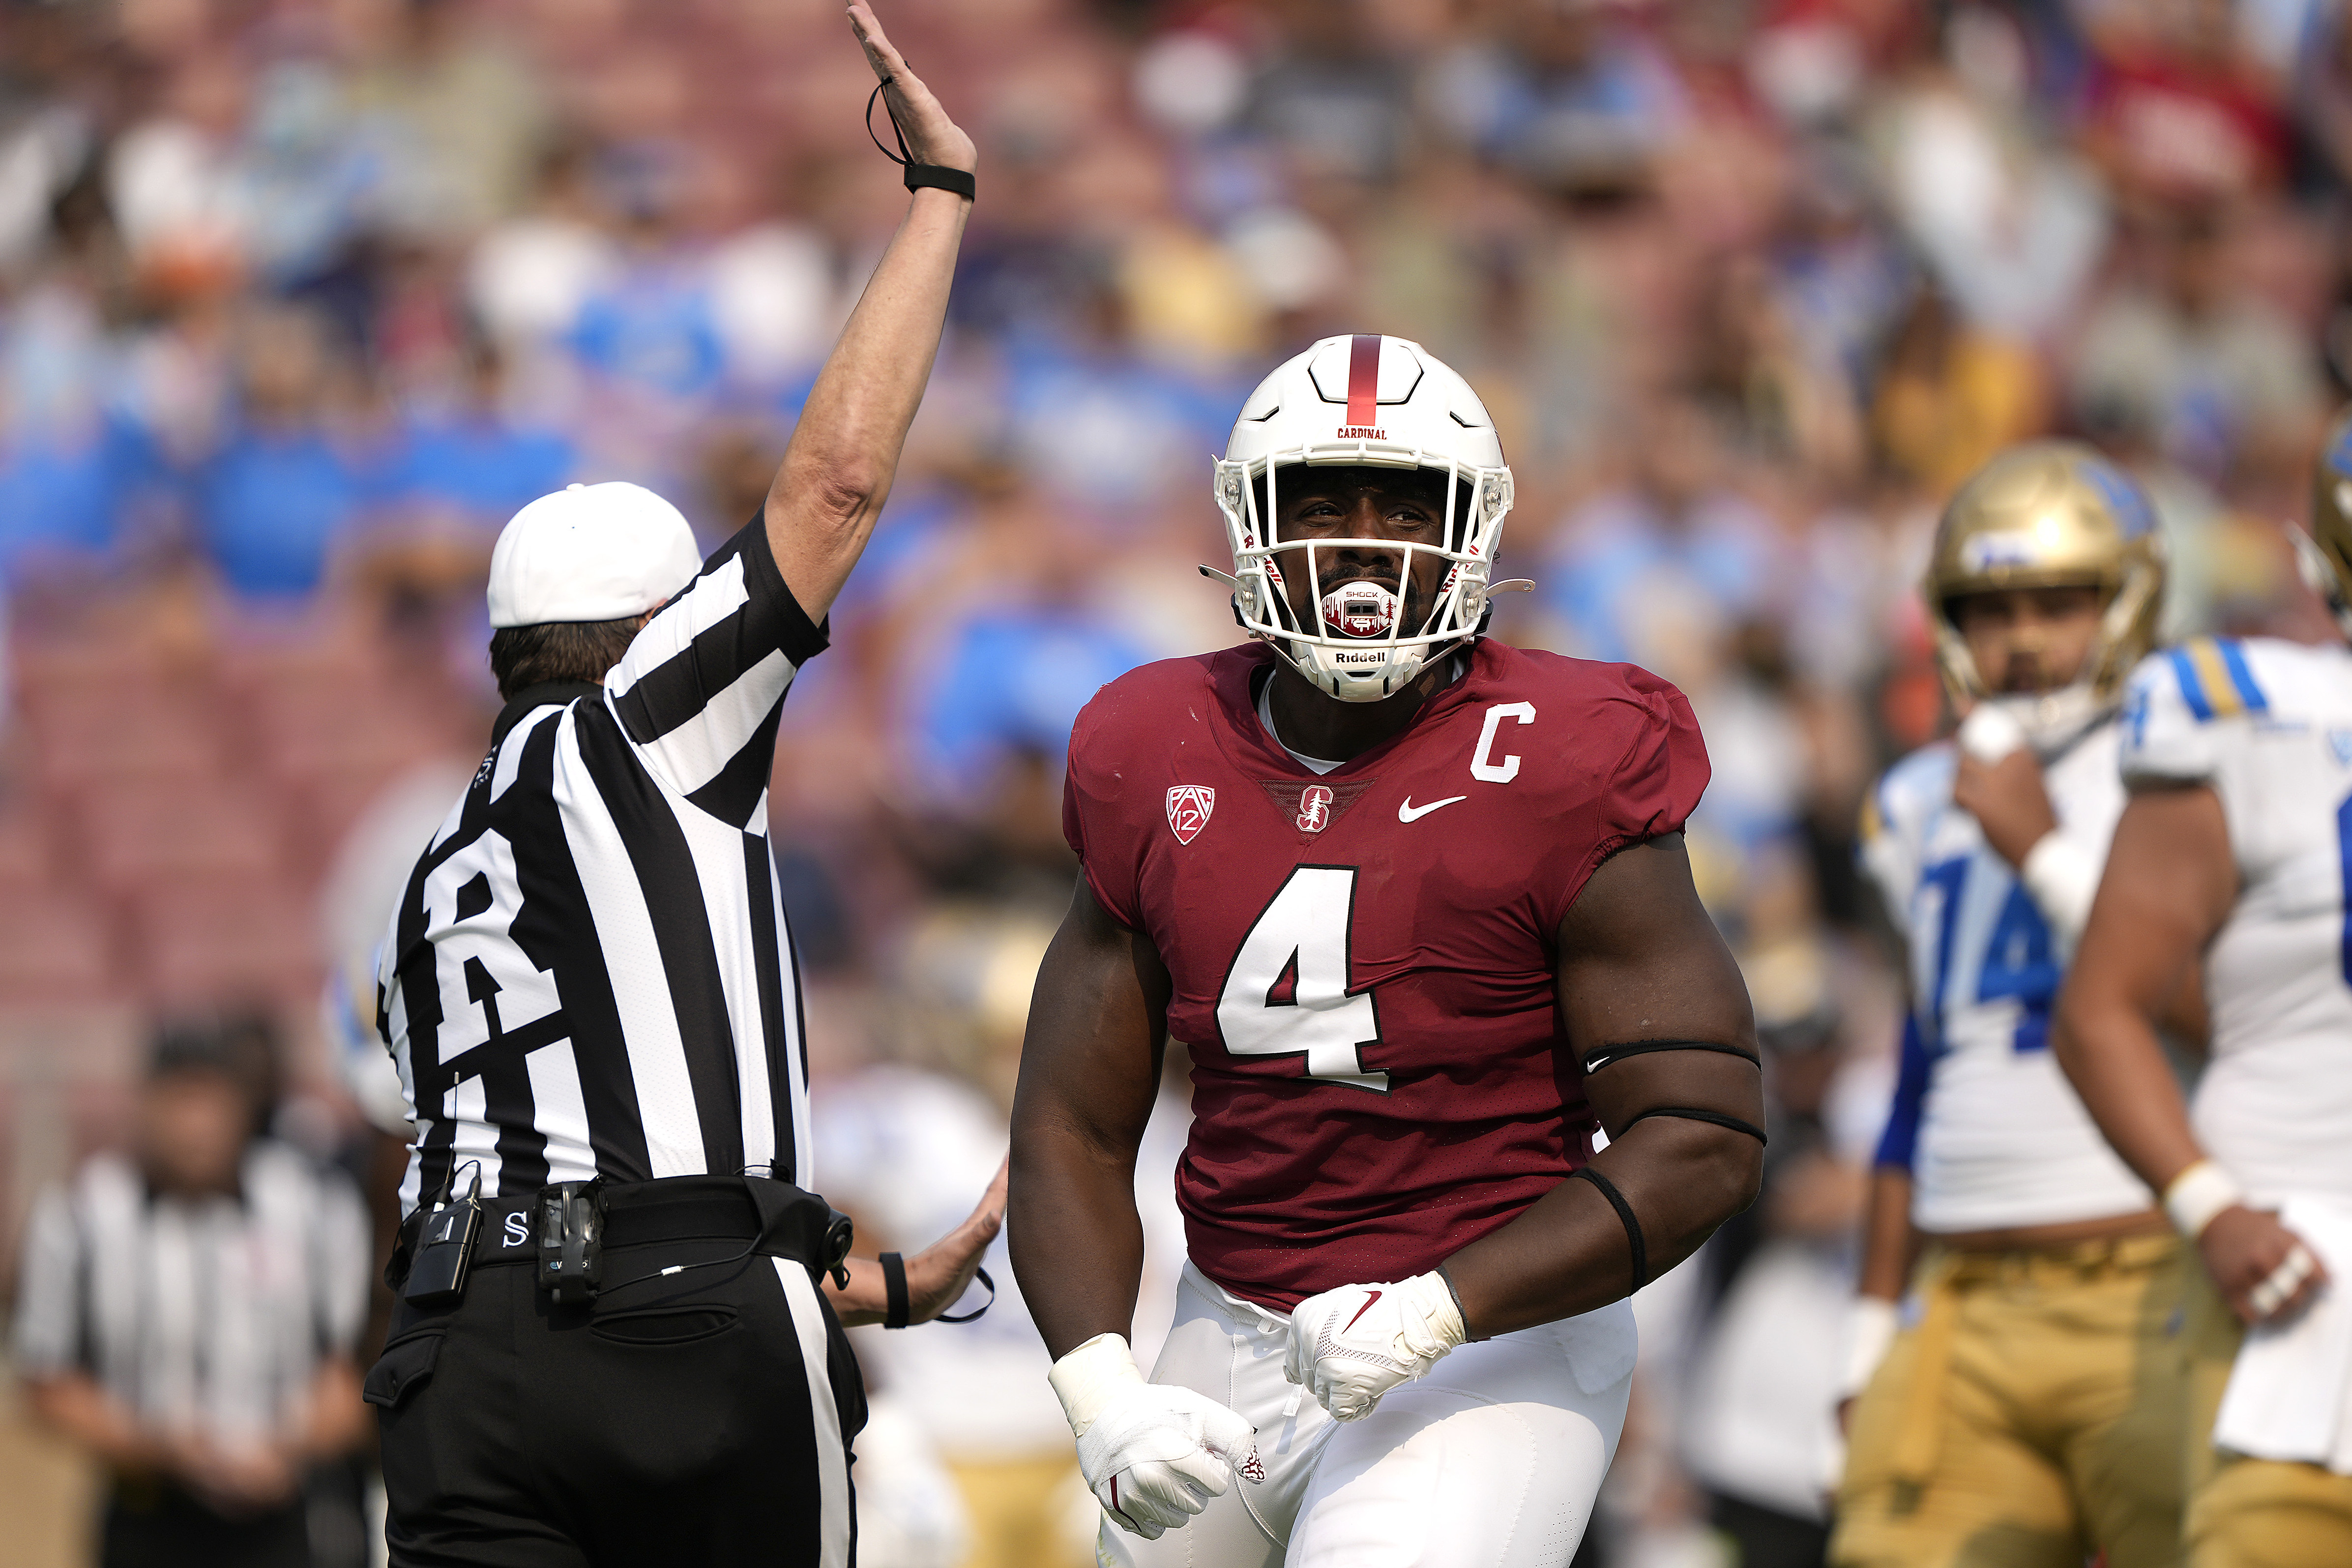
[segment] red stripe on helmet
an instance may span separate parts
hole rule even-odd
[[[1346,423],[1352,426],[1370,426],[1377,421],[1377,387],[1382,337],[1378,334],[1354,334],[1351,339]]]

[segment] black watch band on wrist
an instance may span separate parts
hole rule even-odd
[[[909,1326],[910,1301],[903,1257],[898,1252],[882,1252],[878,1258],[884,1276],[886,1294],[886,1315],[883,1325],[888,1329],[904,1329]]]

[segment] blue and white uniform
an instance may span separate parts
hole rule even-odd
[[[2192,1125],[2201,1146],[2265,1207],[2303,1193],[2352,1200],[2352,926],[2347,922],[2347,886],[2352,883],[2352,649],[2255,639],[2199,639],[2146,659],[2130,680],[2122,723],[2121,773],[2127,782],[2202,784],[2214,791],[2224,812],[2241,892],[2205,955],[2205,983],[2210,1022],[2210,1061],[2192,1099]]]
[[[1960,751],[1949,742],[1926,747],[1900,762],[1884,777],[1864,812],[1861,859],[1909,944],[1913,1006],[1905,1029],[1899,1080],[1875,1163],[1908,1170],[1914,1179],[1912,1221],[1922,1231],[1944,1234],[2079,1222],[2135,1213],[2152,1206],[2153,1196],[2106,1144],[2048,1049],[2051,1016],[2073,943],[1952,796]],[[2126,797],[2117,770],[2119,723],[2108,717],[2044,763],[2044,780],[2061,834],[2102,866]]]

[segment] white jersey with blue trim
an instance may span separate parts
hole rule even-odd
[[[2120,765],[2126,784],[2195,783],[2213,789],[2223,809],[2241,889],[2230,916],[2206,952],[2204,976],[2211,1025],[2210,1060],[2193,1097],[2192,1121],[2201,1144],[2260,1201],[2275,1202],[2294,1192],[2352,1196],[2352,927],[2347,927],[2347,883],[2352,880],[2352,649],[2264,639],[2205,639],[2153,656],[2136,670],[2126,695]]]
[[[2155,1200],[2104,1141],[2049,1050],[2050,1017],[2069,954],[2009,862],[1989,845],[1977,820],[1953,803],[1958,749],[1948,742],[1915,752],[1887,773],[1865,810],[1861,857],[1909,946],[1913,1009],[1906,1024],[1898,1088],[1876,1163],[1908,1168],[1914,1179],[1912,1221],[1922,1231],[1943,1234],[2076,1222],[2141,1212]],[[2118,725],[2103,720],[2045,766],[2044,781],[2061,832],[2103,863],[2126,797],[2116,772]]]

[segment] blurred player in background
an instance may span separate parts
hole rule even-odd
[[[2198,640],[2148,660],[2133,677],[2122,727],[2121,774],[2130,792],[2098,900],[2060,1009],[2059,1058],[2116,1150],[2154,1190],[2204,1267],[2187,1271],[2187,1553],[2197,1568],[2352,1563],[2352,1303],[2326,1282],[2352,1273],[2352,936],[2347,936],[2347,882],[2352,879],[2352,649],[2251,638]],[[2335,426],[2315,479],[2310,542],[2296,536],[2307,576],[2352,637],[2352,418]],[[2188,1105],[2156,1034],[2165,997],[2200,970],[2212,1020],[2210,1060]]]
[[[1757,1192],[1763,1115],[1752,1018],[1741,978],[1694,889],[1680,830],[1706,783],[1705,751],[1682,694],[1641,669],[1528,652],[1484,638],[1490,571],[1513,490],[1492,421],[1467,383],[1413,343],[1370,334],[1326,339],[1276,370],[1247,400],[1214,479],[1234,554],[1234,606],[1253,644],[1146,667],[1106,687],[1077,722],[1064,818],[1084,874],[1039,975],[1014,1113],[1012,1253],[1104,1521],[1104,1563],[1557,1565],[1573,1554],[1622,1428],[1636,1345],[1627,1293],[1684,1258]],[[1195,1120],[1176,1182],[1191,1256],[1155,1382],[1145,1383],[1129,1347],[1143,1246],[1131,1175],[1170,1037],[1192,1046]],[[1612,1142],[1592,1157],[1595,1116]]]
[[[2161,546],[2150,508],[2130,480],[2087,447],[2041,441],[2000,455],[1961,487],[1941,519],[1925,592],[1948,688],[1967,715],[1957,738],[1916,752],[1891,769],[1865,808],[1861,857],[1910,949],[1912,997],[1895,1102],[1876,1160],[1846,1394],[1858,1395],[1831,1562],[1851,1568],[1929,1568],[1979,1563],[2074,1568],[2095,1552],[2113,1568],[2170,1563],[2178,1553],[2177,1400],[2156,1369],[2172,1353],[2179,1249],[2148,1189],[2105,1144],[2049,1052],[2051,1009],[2084,923],[2125,797],[2116,770],[2124,678],[2150,646],[2164,584]],[[1898,1332],[1896,1302],[1908,1288],[1920,1303],[1913,1326]]]
[[[254,1131],[260,1106],[234,1028],[191,1026],[160,1032],[138,1104],[134,1147],[89,1159],[67,1187],[42,1193],[27,1227],[15,1331],[16,1363],[39,1417],[97,1460],[109,1474],[98,1561],[107,1568],[163,1564],[226,1568],[309,1568],[314,1546],[304,1489],[313,1469],[358,1447],[366,1426],[353,1348],[368,1302],[368,1231],[358,1196],[341,1175]]]

